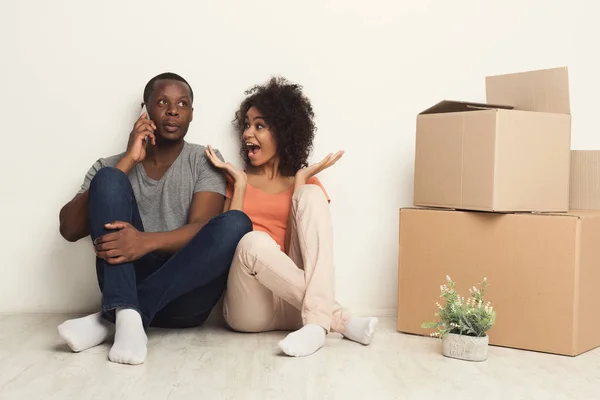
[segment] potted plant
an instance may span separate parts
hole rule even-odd
[[[443,355],[448,357],[471,361],[485,361],[487,357],[489,338],[487,334],[495,322],[496,313],[490,302],[484,303],[484,297],[488,281],[484,278],[480,285],[480,289],[474,286],[469,290],[470,296],[466,301],[455,289],[455,284],[449,276],[447,276],[447,283],[440,286],[441,295],[445,300],[444,306],[436,302],[439,311],[434,315],[440,319],[436,322],[423,323],[422,327],[428,329],[437,328],[437,332],[433,332],[430,336],[442,338]]]

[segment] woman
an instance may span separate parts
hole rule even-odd
[[[314,114],[310,102],[302,93],[300,85],[290,84],[284,79],[274,78],[265,85],[252,87],[236,114],[234,125],[241,136],[242,146],[241,153],[246,163],[246,170],[242,171],[220,160],[209,145],[207,155],[213,164],[225,173],[229,181],[225,210],[243,210],[253,222],[254,231],[244,236],[237,248],[229,275],[224,305],[225,320],[232,329],[244,332],[260,332],[276,330],[296,330],[278,344],[284,353],[291,356],[308,356],[324,346],[327,332],[338,332],[348,339],[367,345],[371,342],[377,322],[377,318],[354,318],[335,301],[332,228],[330,218],[327,193],[315,175],[336,163],[344,153],[331,154],[319,163],[308,166],[307,160],[312,147],[315,129]]]

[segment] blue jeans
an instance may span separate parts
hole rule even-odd
[[[199,326],[205,321],[225,290],[230,266],[238,243],[244,235],[252,230],[252,223],[246,215],[239,211],[229,211],[214,218],[201,229],[186,246],[174,255],[151,253],[133,262],[113,266],[100,258],[96,259],[97,276],[102,294],[102,315],[114,322],[114,310],[118,308],[131,308],[140,312],[144,327],[181,328]],[[117,221],[127,222],[143,232],[143,225],[129,179],[121,170],[106,167],[98,171],[91,183],[89,191],[89,223],[92,240],[110,232],[103,227],[106,223]]]

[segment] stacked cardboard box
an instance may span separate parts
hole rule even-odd
[[[576,169],[588,171],[594,160],[599,174],[600,152],[576,163],[573,169],[570,145],[570,115],[568,73],[566,67],[490,77],[486,79],[487,104],[450,101],[442,101],[417,116],[414,201],[416,208],[401,209],[400,216],[398,331],[424,335],[430,332],[421,328],[421,322],[433,320],[440,286],[449,274],[463,293],[486,277],[490,285],[486,298],[493,303],[497,312],[497,323],[489,333],[491,344],[567,355],[577,355],[600,345],[596,315],[600,305],[600,297],[594,294],[600,280],[600,211],[570,211],[569,201],[586,202],[590,192],[595,193],[600,206],[600,190],[590,191],[588,182],[594,180]]]
[[[571,171],[570,194],[570,209],[593,210],[600,210],[600,151],[596,150],[575,150],[571,152]]]

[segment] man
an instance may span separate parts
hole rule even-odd
[[[145,331],[148,327],[179,328],[198,326],[204,322],[224,291],[234,252],[240,239],[253,228],[246,215],[239,211],[223,213],[226,181],[207,159],[204,146],[187,143],[184,139],[193,115],[193,91],[184,78],[172,73],[165,73],[150,79],[144,91],[144,104],[147,109],[136,122],[130,135],[126,153],[98,160],[87,173],[80,191],[60,212],[60,233],[71,243],[91,234],[95,250],[97,275],[102,295],[102,312],[67,321],[58,327],[59,334],[76,353],[103,343],[114,332],[114,343],[109,353],[110,361],[126,364],[142,364],[147,355],[147,339]]]

